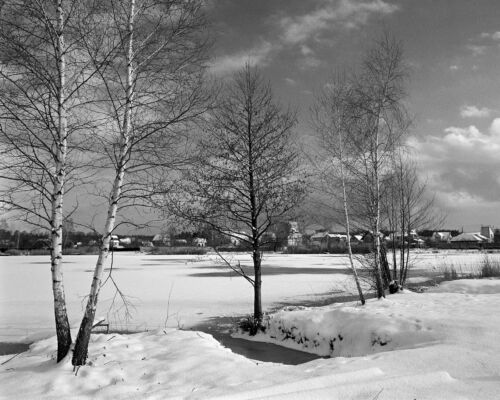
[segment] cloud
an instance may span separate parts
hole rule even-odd
[[[314,54],[314,52],[311,48],[306,45],[302,45],[300,48],[301,54],[304,56],[309,56]]]
[[[485,107],[481,108],[474,106],[465,105],[460,108],[460,114],[462,118],[478,118],[489,117],[491,114],[493,110],[490,109]]]
[[[487,46],[481,45],[475,45],[471,44],[466,47],[472,52],[474,56],[482,55],[486,52]]]
[[[500,151],[500,118],[496,118],[492,122],[487,133],[481,132],[474,124],[467,127],[449,127],[444,130],[444,135],[438,136],[428,136],[422,139],[410,138],[409,143],[418,159],[424,174],[428,175],[428,181],[429,189],[449,207],[456,206],[459,199],[475,199],[476,204],[489,202],[500,201],[500,184],[498,172],[500,168],[500,159],[498,155]]]
[[[262,66],[268,64],[273,52],[278,48],[268,41],[264,41],[260,44],[250,49],[237,52],[237,53],[226,55],[218,58],[210,67],[211,72],[217,75],[232,73],[242,68],[247,63],[254,65],[258,65]]]
[[[486,32],[481,33],[480,37],[484,39],[491,39],[496,41],[500,41],[500,31],[490,33]]]
[[[310,57],[305,57],[298,60],[297,63],[299,69],[304,70],[315,68],[319,67],[322,63],[320,59],[314,56],[308,56]]]
[[[495,136],[500,136],[500,118],[495,118],[489,128],[490,135]]]
[[[307,14],[296,17],[285,17],[281,19],[280,24],[283,30],[282,39],[286,44],[302,44],[322,31],[335,26],[340,26],[351,29],[358,27],[366,23],[370,16],[375,14],[386,15],[395,12],[399,7],[383,0],[366,0],[362,1],[348,0],[330,1],[325,2],[323,6]]]
[[[450,65],[449,69],[452,71],[456,71],[459,70],[459,66],[457,65]]]
[[[296,86],[297,84],[297,83],[294,79],[290,78],[286,77],[288,78],[284,78],[285,82],[289,85],[292,86]]]

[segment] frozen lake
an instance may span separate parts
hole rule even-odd
[[[216,255],[194,256],[183,256],[147,255],[139,253],[118,253],[114,255],[113,274],[115,280],[134,306],[131,319],[126,321],[119,300],[110,309],[115,291],[110,281],[103,287],[96,317],[106,317],[114,326],[132,329],[151,329],[166,326],[187,328],[214,317],[245,315],[251,314],[253,310],[253,289],[247,281],[236,275],[218,262]],[[0,341],[10,342],[26,340],[53,335],[54,329],[49,256],[12,256],[0,258]],[[347,257],[343,255],[289,255],[266,253],[263,259],[263,308],[268,309],[286,303],[320,301],[330,296],[355,293],[355,288],[348,270]],[[77,328],[81,319],[86,295],[89,291],[93,269],[97,257],[93,255],[64,256],[64,276],[69,318],[72,326]],[[444,264],[458,266],[464,269],[478,262],[483,256],[477,252],[419,252],[415,258],[417,275],[425,271],[437,273]],[[233,254],[233,261],[239,261],[245,269],[251,269],[251,260],[248,254]]]
[[[173,327],[182,326],[187,328],[212,317],[250,314],[253,310],[253,290],[249,283],[217,262],[216,255],[196,256],[180,256],[146,255],[138,253],[118,253],[114,255],[113,276],[120,288],[130,299],[134,306],[132,319],[125,321],[120,301],[116,300],[116,307],[110,308],[115,291],[110,281],[103,287],[96,316],[105,317],[115,326],[126,326],[130,329],[149,329],[166,326]],[[0,258],[0,341],[15,341],[51,335],[54,330],[52,303],[50,265],[48,256],[13,256]],[[293,301],[323,299],[334,291],[352,290],[352,284],[346,273],[346,259],[342,256],[265,254],[263,261],[263,308]],[[90,287],[93,269],[97,257],[92,255],[64,256],[64,274],[67,305],[71,325],[77,328],[82,315],[86,295]],[[251,258],[245,254],[236,254],[229,257],[237,258],[244,268],[251,267]]]

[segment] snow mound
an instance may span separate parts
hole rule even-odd
[[[435,342],[437,338],[421,321],[411,315],[394,312],[395,304],[399,302],[401,297],[410,298],[417,295],[407,293],[381,300],[370,301],[364,306],[358,306],[354,303],[337,304],[320,308],[284,309],[267,317],[265,321],[266,333],[258,335],[255,340],[269,340],[277,344],[325,356],[336,357],[340,356],[347,357],[359,356],[397,349],[406,348],[412,348],[418,345],[429,344]]]
[[[452,293],[475,294],[496,294],[500,293],[500,279],[490,278],[492,279],[463,279],[451,281],[443,282],[438,286],[433,288],[428,292]]]

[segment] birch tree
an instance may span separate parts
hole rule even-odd
[[[357,192],[355,195],[363,204],[358,204],[360,213],[365,221],[367,227],[373,232],[374,262],[374,272],[378,297],[384,296],[384,289],[381,271],[381,242],[380,238],[381,218],[381,200],[384,189],[383,184],[383,177],[389,173],[394,152],[402,145],[409,126],[409,120],[404,101],[406,95],[405,84],[408,74],[404,62],[401,46],[393,39],[386,35],[377,42],[364,59],[360,73],[353,77],[354,95],[351,102],[353,115],[351,134],[349,140],[358,153],[357,164],[352,166],[352,173],[358,175],[359,181],[355,188]]]
[[[81,143],[78,133],[87,123],[79,114],[80,101],[78,97],[92,75],[88,70],[89,64],[80,58],[81,36],[86,34],[79,30],[80,20],[93,11],[84,7],[77,1],[3,1],[0,6],[0,149],[2,155],[0,163],[0,178],[2,182],[1,203],[26,222],[50,232],[50,258],[55,319],[58,346],[57,361],[61,361],[67,354],[72,341],[66,308],[62,261],[63,220],[71,211],[65,210],[64,196],[77,184],[75,169],[80,158],[78,148]],[[83,169],[79,169],[78,176],[82,176]]]
[[[200,1],[169,0],[128,0],[123,2],[111,1],[102,5],[102,11],[98,18],[88,22],[94,27],[94,34],[86,40],[87,55],[97,65],[110,48],[116,50],[106,69],[95,83],[95,89],[100,100],[92,111],[101,116],[102,123],[93,140],[95,152],[102,155],[101,168],[105,167],[111,177],[105,205],[107,209],[104,225],[101,230],[102,238],[88,299],[76,341],[72,362],[76,366],[83,365],[86,361],[91,330],[97,307],[103,272],[109,252],[111,236],[117,225],[117,219],[125,207],[146,205],[153,192],[155,174],[166,173],[178,163],[183,163],[183,158],[179,151],[190,123],[204,112],[207,98],[204,91],[203,76],[208,41],[204,32],[206,25]]]
[[[345,139],[349,137],[352,121],[351,103],[353,96],[353,88],[346,75],[345,74],[336,76],[333,82],[329,82],[317,97],[316,102],[312,109],[312,118],[319,140],[320,155],[322,168],[320,172],[323,189],[330,194],[330,200],[333,206],[339,198],[333,194],[339,189],[340,182],[341,199],[346,237],[346,243],[350,266],[356,286],[361,304],[365,305],[365,299],[354,260],[351,245],[350,201],[348,194],[349,178],[348,174],[354,163],[353,153],[347,147],[350,143]]]

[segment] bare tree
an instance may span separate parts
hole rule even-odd
[[[346,142],[345,138],[349,136],[352,122],[351,102],[354,94],[352,85],[345,74],[336,76],[333,82],[329,82],[318,96],[312,110],[313,121],[319,137],[319,147],[321,151],[322,167],[320,173],[324,189],[332,195],[337,191],[340,179],[341,198],[346,236],[346,244],[351,268],[361,303],[365,305],[365,300],[353,257],[351,245],[351,238],[349,202],[347,184],[347,174],[349,169],[345,166],[352,166],[352,158],[353,152],[346,148]],[[331,200],[336,201],[339,196],[334,196]]]
[[[251,250],[253,262],[253,278],[238,267],[231,267],[250,283],[254,290],[254,331],[260,326],[262,319],[261,275],[262,249],[265,234],[274,222],[291,210],[299,201],[303,193],[303,184],[298,169],[298,157],[291,140],[292,130],[296,123],[295,113],[285,110],[275,102],[270,86],[256,68],[246,65],[225,87],[218,103],[211,113],[199,145],[199,163],[184,175],[184,189],[179,196],[180,200],[171,199],[170,204],[184,217],[193,222],[206,224],[217,231],[240,241]]]
[[[374,271],[378,297],[384,296],[384,287],[381,269],[381,242],[380,238],[381,218],[381,199],[385,187],[383,186],[384,176],[390,172],[394,151],[400,147],[408,130],[409,120],[404,102],[407,71],[403,61],[401,45],[386,35],[367,53],[360,73],[353,78],[354,93],[351,104],[351,135],[346,140],[350,141],[350,147],[358,153],[355,162],[349,165],[349,173],[359,179],[354,187],[354,198],[358,201],[357,208],[358,216],[372,232],[374,245]]]
[[[429,194],[425,183],[419,177],[416,164],[407,149],[401,149],[395,152],[392,173],[386,177],[386,184],[388,188],[383,197],[384,208],[390,232],[394,232],[389,243],[392,250],[392,279],[404,287],[410,265],[410,252],[412,244],[412,234],[425,227],[440,226],[444,220],[444,216],[440,215],[434,204],[434,197]],[[399,264],[397,257],[397,250],[399,250]]]
[[[3,188],[0,202],[11,210],[15,210],[27,222],[40,228],[50,231],[50,253],[55,319],[58,347],[57,361],[62,360],[68,352],[72,341],[66,308],[62,264],[63,219],[72,213],[64,208],[64,196],[77,184],[75,168],[81,155],[79,150],[80,140],[77,133],[85,127],[87,121],[77,112],[82,103],[78,97],[92,75],[88,63],[80,58],[82,32],[78,28],[82,19],[92,11],[77,1],[24,1],[20,0],[0,3],[0,149],[2,156],[0,166],[0,176]],[[80,168],[78,175],[83,174]]]
[[[180,147],[185,143],[186,133],[191,122],[205,111],[206,100],[203,81],[203,75],[208,41],[204,32],[206,25],[201,1],[167,0],[128,0],[122,2],[112,1],[101,4],[101,14],[91,21],[87,21],[93,28],[93,34],[86,39],[86,54],[97,66],[110,49],[115,49],[106,69],[99,72],[99,79],[94,82],[99,106],[92,109],[93,114],[100,115],[102,122],[99,130],[93,133],[94,151],[102,155],[100,168],[107,168],[111,176],[106,201],[107,214],[101,232],[102,238],[86,308],[77,337],[72,361],[75,366],[83,365],[86,361],[91,330],[95,316],[105,263],[108,258],[111,236],[116,227],[118,214],[126,207],[135,207],[150,204],[148,199],[154,196],[155,175],[165,173],[184,161]]]

